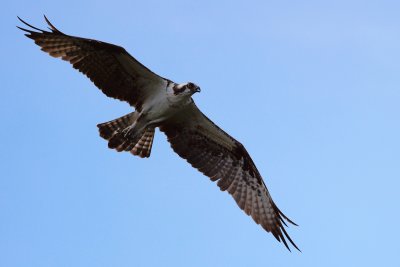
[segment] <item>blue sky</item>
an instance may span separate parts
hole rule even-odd
[[[10,1],[2,5],[0,20],[2,39],[0,118],[1,122],[0,141],[0,266],[353,266],[398,266],[400,203],[398,191],[400,174],[400,90],[400,22],[398,1],[101,1],[67,1],[60,3],[44,1]],[[96,124],[116,118],[131,111],[127,104],[107,98],[84,77],[66,63],[47,56],[17,29],[17,15],[38,27],[45,27],[43,13],[61,30],[70,34],[93,38],[121,45],[150,69],[177,82],[193,81],[201,86],[203,93],[195,95],[195,101],[206,115],[245,145],[263,176],[275,201],[283,212],[300,225],[287,230],[303,252],[289,252],[269,234],[265,232],[238,208],[231,197],[173,153],[163,133],[157,132],[151,158],[146,160],[108,149],[105,141],[98,136]]]

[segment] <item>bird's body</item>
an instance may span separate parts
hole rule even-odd
[[[148,128],[153,128],[157,127],[165,121],[172,117],[183,110],[191,101],[191,94],[183,94],[175,95],[173,87],[178,85],[174,83],[167,83],[165,90],[160,90],[151,98],[147,101],[143,103],[142,109],[140,112],[136,112],[136,118],[127,128],[123,129],[125,135],[133,139],[144,130]]]
[[[217,184],[222,191],[228,191],[233,197],[241,209],[250,216],[267,231],[272,233],[278,241],[282,241],[289,250],[286,237],[294,247],[298,249],[285,230],[285,220],[293,224],[278,208],[272,199],[262,178],[250,156],[242,144],[218,127],[199,110],[192,99],[193,94],[200,91],[200,87],[191,82],[178,84],[168,79],[163,78],[148,69],[126,52],[124,48],[111,44],[94,40],[66,35],[57,29],[45,18],[50,27],[51,32],[38,29],[21,20],[25,24],[34,30],[19,28],[27,32],[26,36],[34,40],[37,45],[44,51],[55,57],[68,61],[77,69],[88,77],[99,88],[108,96],[127,102],[134,107],[136,111],[111,121],[98,124],[100,136],[107,140],[109,147],[118,151],[128,151],[135,155],[149,158],[156,128],[165,133],[174,151]]]
[[[174,88],[179,87],[184,87],[188,84],[178,84],[170,82],[167,82],[166,86],[164,91],[160,90],[155,96],[145,103],[144,102],[143,107],[142,114],[146,114],[146,116],[149,121],[149,123],[157,125],[163,121],[171,117],[180,112],[192,102],[191,95],[195,92],[190,92],[190,89],[186,94],[184,93],[176,94]]]

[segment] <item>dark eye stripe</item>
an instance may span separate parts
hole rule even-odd
[[[184,91],[186,87],[184,86],[180,88],[174,87],[173,88],[175,96],[176,95],[183,92]]]

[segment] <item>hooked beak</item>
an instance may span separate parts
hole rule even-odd
[[[202,92],[201,91],[200,87],[197,87],[195,90],[195,94],[197,92],[198,93]]]

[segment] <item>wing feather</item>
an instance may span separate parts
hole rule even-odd
[[[125,101],[140,111],[147,98],[152,96],[160,90],[164,89],[170,81],[157,75],[143,65],[134,58],[122,47],[100,41],[67,35],[60,31],[51,24],[49,20],[45,17],[47,23],[50,31],[45,31],[31,25],[19,18],[19,20],[32,29],[19,28],[27,33],[26,36],[32,39],[45,52],[56,58],[60,58],[71,63],[73,67],[85,75],[105,94],[110,97]]]
[[[231,194],[238,205],[244,212],[252,217],[256,223],[261,225],[266,231],[271,232],[278,241],[283,242],[286,247],[290,250],[286,239],[297,249],[299,249],[289,236],[284,228],[286,225],[285,220],[293,224],[277,207],[273,201],[263,180],[250,156],[243,145],[227,134],[201,113],[193,102],[185,111],[180,113],[160,126],[160,130],[166,134],[171,145],[175,152],[208,177],[213,181],[217,181],[217,184],[222,191],[227,191]]]

